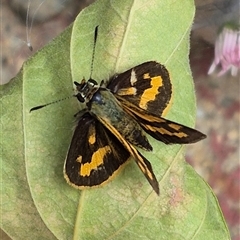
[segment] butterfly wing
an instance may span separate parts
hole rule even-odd
[[[150,163],[132,144],[125,140],[124,136],[121,135],[118,131],[118,130],[113,127],[109,122],[104,120],[103,118],[99,118],[99,116],[97,116],[99,120],[105,127],[109,129],[109,130],[119,141],[124,148],[127,149],[131,156],[132,156],[139,167],[152,187],[155,192],[159,195],[159,185]]]
[[[91,187],[99,185],[110,179],[123,163],[127,161],[130,156],[129,152],[124,148],[117,138],[96,119],[92,117],[89,113],[85,113],[80,119],[75,130],[65,162],[64,167],[64,176],[68,183],[73,186],[80,189],[87,187]]]
[[[172,87],[167,69],[162,65],[156,62],[150,61],[137,66],[123,73],[112,78],[107,86],[114,94],[116,98],[120,101],[124,110],[128,112],[131,116],[135,118],[145,131],[154,138],[167,144],[175,143],[182,144],[193,143],[203,139],[207,136],[196,130],[169,120],[160,117],[165,110],[171,105]]]
[[[107,87],[113,92],[116,97],[123,97],[127,101],[142,109],[146,110],[151,113],[156,113],[157,108],[157,115],[161,115],[167,107],[170,105],[172,93],[172,86],[168,72],[166,68],[162,65],[158,63],[153,61],[149,61],[141,64],[125,72],[115,76],[109,80]]]
[[[127,112],[134,118],[137,120],[137,121],[146,132],[154,138],[167,144],[187,144],[194,143],[206,138],[206,135],[194,129],[172,121],[163,118],[152,114],[130,103],[123,98],[122,97],[120,101],[124,109]]]

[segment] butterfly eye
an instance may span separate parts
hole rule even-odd
[[[88,84],[91,86],[89,87],[94,87],[99,84],[94,80],[93,79],[89,79],[88,82]]]

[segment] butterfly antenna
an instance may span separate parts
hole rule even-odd
[[[94,36],[94,43],[92,57],[91,67],[90,78],[90,80],[92,75],[93,69],[93,65],[94,61],[95,51],[96,44],[98,33],[98,26],[96,26]],[[68,99],[73,96],[69,96],[67,97],[66,97],[62,99],[57,100],[46,104],[37,106],[30,109],[30,112],[37,110],[38,110],[52,104],[54,104],[64,100]],[[40,4],[41,5],[45,0]],[[28,21],[25,22],[28,24]],[[74,97],[76,96],[74,95],[73,95]],[[30,4],[29,5],[30,7]],[[27,26],[28,28],[28,25]]]
[[[98,26],[95,27],[94,39],[94,43],[92,55],[91,69],[90,74],[90,80],[92,75],[93,69],[93,68],[95,53],[96,44],[98,33]]]
[[[73,96],[69,96],[64,98],[48,103],[43,105],[41,105],[37,106],[30,109],[30,112],[40,109],[49,105],[54,104],[67,99],[71,98]]]

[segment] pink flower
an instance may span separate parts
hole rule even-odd
[[[240,31],[239,27],[236,29],[232,29],[228,24],[227,27],[226,25],[218,36],[215,43],[215,55],[214,60],[212,64],[209,69],[208,74],[210,74],[215,70],[218,65],[220,65],[221,69],[221,70],[218,74],[218,76],[220,76],[227,72],[230,68],[232,76],[236,76],[238,71],[239,68],[240,70]]]

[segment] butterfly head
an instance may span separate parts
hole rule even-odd
[[[76,86],[77,94],[75,96],[81,103],[90,101],[94,93],[98,90],[99,86],[97,82],[94,80],[90,78],[87,82],[84,78],[81,82],[82,83],[74,82],[74,83]]]

